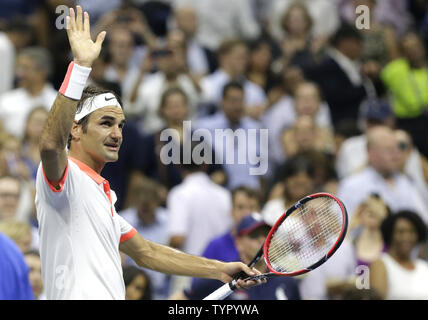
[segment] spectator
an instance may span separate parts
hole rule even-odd
[[[126,291],[125,300],[152,300],[151,286],[150,279],[146,274],[146,273],[139,268],[135,266],[125,266],[123,269],[123,274]]]
[[[366,96],[366,92],[360,70],[360,60],[363,48],[362,37],[358,30],[352,26],[343,24],[331,39],[332,47],[328,50],[326,58],[318,65],[304,69],[305,76],[319,85],[324,97],[330,108],[333,124],[336,127],[341,120],[348,119],[357,119],[360,105],[363,100]]]
[[[0,96],[0,117],[7,131],[17,137],[21,138],[24,131],[25,121],[28,115],[32,109],[39,106],[43,106],[48,110],[55,100],[57,92],[53,89],[52,85],[48,82],[48,78],[52,71],[52,64],[49,52],[45,48],[31,47],[22,50],[17,57],[16,74],[19,88],[9,91]],[[7,121],[13,119],[15,121]]]
[[[301,2],[294,2],[288,6],[287,10],[285,10],[281,18],[281,27],[283,30],[284,35],[281,40],[280,44],[282,49],[282,56],[278,62],[284,67],[288,65],[296,65],[302,68],[311,66],[317,63],[323,55],[323,51],[327,38],[325,37],[313,38],[313,20],[305,4]]]
[[[238,259],[247,264],[252,260],[263,243],[270,229],[270,228],[263,220],[261,214],[253,213],[243,217],[236,226],[236,234],[233,239],[236,255],[233,259]],[[226,299],[231,300],[300,300],[300,296],[296,279],[285,277],[278,277],[272,278],[266,283],[246,291],[238,290]],[[190,299],[188,300],[202,299],[222,285],[219,281],[213,281],[205,279],[194,279],[190,288],[183,293],[180,297],[176,296],[173,298]],[[215,259],[220,259],[233,258],[227,257],[217,247]],[[264,273],[267,268],[262,260],[255,266]],[[210,245],[211,249],[218,245],[213,242]]]
[[[0,275],[1,279],[0,284],[0,300],[32,300],[34,299],[29,278],[29,269],[25,262],[23,255],[14,242],[0,232]]]
[[[245,115],[244,94],[244,88],[239,82],[230,82],[225,85],[223,91],[223,96],[221,104],[221,111],[212,116],[201,119],[196,123],[195,127],[208,130],[214,151],[216,155],[222,155],[215,161],[222,164],[227,176],[227,188],[232,189],[241,185],[245,185],[254,188],[260,188],[261,184],[260,174],[257,173],[267,169],[267,156],[266,135],[263,136],[260,124],[256,121]],[[255,132],[255,135],[249,135],[250,131]],[[254,170],[258,171],[254,174],[250,173]],[[254,140],[249,141],[250,137],[254,137]],[[218,134],[220,129],[222,134]]]
[[[383,237],[388,249],[384,255],[370,266],[370,285],[380,293],[382,299],[395,300],[411,299],[415,300],[420,299],[428,299],[428,293],[426,289],[428,282],[428,262],[416,258],[411,254],[417,245],[425,241],[426,237],[426,226],[421,219],[416,213],[409,211],[400,211],[386,219],[382,224],[381,228]]]
[[[23,137],[21,147],[22,159],[25,163],[29,169],[31,173],[31,178],[35,183],[37,169],[41,159],[40,160],[39,146],[38,146],[40,137],[44,126],[47,120],[48,116],[48,111],[43,107],[37,107],[32,109],[27,118]]]
[[[344,178],[363,169],[367,164],[367,132],[372,128],[379,125],[384,125],[393,128],[395,123],[395,119],[392,111],[388,103],[382,100],[371,100],[362,105],[360,122],[364,133],[362,134],[350,137],[342,143],[338,152],[336,160],[336,169],[340,178]]]
[[[408,33],[400,39],[400,45],[403,57],[392,61],[381,71],[381,77],[387,89],[392,96],[392,105],[397,121],[397,127],[405,130],[409,132],[416,146],[424,156],[428,156],[428,145],[426,137],[428,134],[428,127],[426,126],[427,116],[426,116],[428,101],[428,83],[426,80],[428,76],[428,70],[426,66],[426,50],[424,45],[419,36],[415,33]]]
[[[129,103],[130,109],[124,111],[131,115],[136,116],[140,119],[139,124],[140,130],[147,134],[153,133],[161,129],[165,125],[159,114],[159,108],[162,95],[165,90],[172,86],[179,86],[186,94],[189,101],[189,118],[195,117],[197,110],[197,105],[199,101],[199,87],[189,75],[185,71],[185,63],[181,48],[172,49],[166,46],[165,48],[153,51],[150,56],[144,58],[149,60],[147,64],[143,62],[140,70],[143,75],[146,71],[150,69],[150,60],[156,59],[158,62],[159,71],[153,74],[148,75],[143,79],[137,83],[131,96]]]
[[[199,27],[199,20],[195,8],[189,5],[182,5],[184,6],[179,6],[174,9],[173,22],[178,30],[182,32],[185,42],[187,62],[188,67],[191,73],[199,77],[202,77],[210,72],[210,65],[207,54],[207,50],[197,38],[197,35]]]
[[[159,111],[161,118],[165,121],[166,126],[157,132],[144,137],[143,145],[145,146],[144,157],[144,173],[149,177],[156,180],[169,189],[182,182],[182,179],[179,165],[174,163],[165,164],[161,157],[162,148],[167,147],[167,144],[171,143],[179,145],[183,144],[186,135],[192,132],[187,132],[188,128],[183,125],[187,118],[189,110],[188,99],[186,93],[178,87],[171,87],[162,94]],[[208,169],[208,173],[215,182],[224,185],[226,178],[221,166],[216,164],[209,164]],[[166,141],[161,137],[163,132],[167,132],[169,130],[174,130],[174,134],[171,141]]]
[[[225,39],[236,38],[241,38],[245,40],[256,39],[260,34],[260,28],[255,19],[255,14],[252,10],[250,2],[243,0],[237,0],[233,1],[225,0],[205,0],[199,1],[180,0],[176,1],[179,6],[190,4],[195,7],[199,20],[199,28],[197,38],[202,45],[213,51],[217,51],[221,44]]]
[[[248,46],[249,48],[249,59],[248,66],[246,74],[247,79],[252,82],[256,84],[260,87],[265,91],[266,95],[269,95],[270,91],[276,87],[278,82],[277,77],[272,68],[273,56],[273,50],[271,42],[265,38],[261,38],[256,40],[249,42]]]
[[[43,291],[44,289],[42,280],[41,269],[41,262],[39,252],[34,250],[24,252],[25,261],[29,268],[30,269],[29,274],[29,278],[33,293],[35,300],[44,300],[46,299],[45,295]]]
[[[180,157],[180,163],[182,170],[183,182],[170,190],[167,199],[167,208],[170,213],[168,222],[169,244],[172,247],[177,248],[189,254],[200,255],[210,240],[226,232],[230,227],[232,222],[230,217],[231,199],[229,191],[211,181],[207,173],[207,164],[203,161],[199,165],[197,159],[191,157],[189,162],[184,162],[183,148],[181,148]],[[182,289],[186,282],[191,279],[185,278],[175,277],[172,292]],[[196,144],[192,143],[190,150],[192,155]]]
[[[4,219],[0,221],[0,232],[1,232],[11,238],[16,244],[22,253],[28,252],[31,248],[32,237],[31,228],[28,223],[19,221],[15,219]]]
[[[0,220],[8,218],[15,218],[17,214],[18,210],[19,204],[22,188],[20,181],[14,177],[10,176],[4,176],[0,178]]]
[[[289,158],[274,176],[279,177],[278,181],[274,181],[275,184],[272,190],[268,202],[263,206],[262,213],[265,221],[269,224],[274,224],[280,216],[282,214],[297,201],[312,193],[314,186],[313,176],[314,174],[314,168],[310,159],[302,155],[296,155],[296,156]]]
[[[267,101],[266,96],[262,88],[249,80],[244,76],[248,66],[248,48],[245,42],[239,39],[231,39],[222,42],[217,52],[219,60],[219,68],[213,73],[203,78],[200,83],[204,94],[204,102],[212,104],[217,107],[221,100],[224,87],[227,83],[233,81],[238,82],[244,87],[244,100],[247,112],[252,112],[259,111],[258,116],[263,112]]]
[[[275,98],[270,102],[271,104],[262,117],[261,121],[263,127],[269,129],[269,172],[272,173],[279,164],[284,162],[285,156],[281,144],[281,135],[283,130],[294,123],[295,119],[294,97],[299,86],[305,82],[303,74],[300,68],[293,66],[291,66],[284,69],[281,76],[282,77],[280,86],[276,89]]]
[[[373,261],[377,260],[386,249],[382,236],[380,227],[383,220],[385,220],[391,213],[389,209],[380,197],[376,194],[372,194],[359,206],[354,214],[348,231],[353,244],[355,248],[355,252],[357,260],[357,265],[364,265],[369,266]]]
[[[271,6],[271,11],[270,30],[272,35],[279,41],[283,37],[284,31],[281,24],[281,19],[288,8],[295,3],[300,3],[306,6],[310,14],[313,21],[313,35],[316,37],[326,38],[333,34],[339,26],[340,22],[337,10],[333,1],[327,0],[273,0]]]
[[[130,201],[132,206],[118,213],[125,219],[125,220],[135,227],[140,234],[146,239],[157,243],[166,245],[168,241],[167,225],[168,221],[168,211],[164,208],[160,206],[161,201],[158,183],[148,180],[133,188],[128,195],[132,200]],[[169,281],[167,275],[151,270],[145,270],[152,285],[152,295],[154,299],[164,299],[167,297]],[[131,258],[125,260],[127,264],[134,264]]]
[[[369,194],[376,193],[381,197],[392,211],[405,210],[415,210],[426,216],[427,211],[422,200],[413,184],[409,181],[407,177],[400,173],[398,168],[399,158],[397,143],[393,130],[387,127],[381,126],[377,126],[369,131],[367,137],[368,166],[363,171],[342,180],[339,186],[338,195],[348,210],[350,217]]]
[[[124,27],[116,26],[117,27],[112,27],[109,33],[108,44],[108,48],[110,56],[110,62],[105,70],[104,79],[111,82],[117,82],[121,84],[121,92],[123,97],[128,96],[135,85],[139,73],[137,68],[133,65],[131,59],[135,51],[135,41],[130,30]]]

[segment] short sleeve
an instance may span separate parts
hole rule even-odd
[[[120,240],[121,243],[130,239],[137,233],[137,230],[122,217],[119,215],[117,215],[117,218],[119,222],[121,235]]]

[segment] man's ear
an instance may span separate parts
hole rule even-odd
[[[75,141],[79,141],[82,133],[82,126],[78,124],[76,120],[74,120],[72,128],[70,133],[72,136],[72,140]]]

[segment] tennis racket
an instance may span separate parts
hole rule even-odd
[[[348,218],[346,208],[338,198],[328,193],[317,193],[305,197],[288,209],[277,221],[270,231],[258,253],[247,266],[252,267],[263,257],[269,272],[252,277],[248,277],[243,271],[237,274],[231,282],[227,283],[203,299],[206,300],[222,300],[229,296],[236,288],[237,279],[254,280],[265,279],[276,276],[295,276],[303,274],[315,269],[327,261],[336,251],[344,240],[348,224]]]

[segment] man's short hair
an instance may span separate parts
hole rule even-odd
[[[358,29],[356,28],[352,25],[348,23],[343,23],[336,32],[331,39],[331,44],[336,47],[340,42],[341,40],[346,39],[353,39],[362,41],[362,36]]]
[[[234,200],[236,195],[240,192],[244,193],[250,198],[256,198],[259,203],[260,203],[261,199],[261,196],[259,191],[255,189],[251,188],[247,186],[242,185],[235,188],[231,191],[232,197],[232,201]]]

